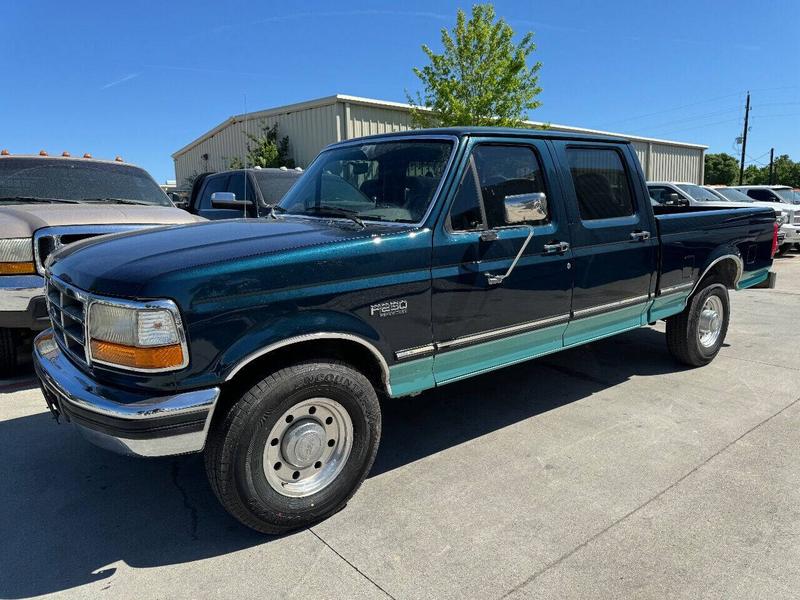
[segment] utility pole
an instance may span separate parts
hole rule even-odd
[[[739,185],[743,185],[743,179],[746,147],[748,130],[748,126],[750,105],[750,93],[748,90],[747,95],[745,116],[742,143],[742,148],[739,178]]]
[[[771,148],[770,152],[769,175],[769,184],[771,185],[775,182],[773,181],[774,167],[774,148]]]

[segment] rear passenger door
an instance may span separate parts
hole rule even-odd
[[[567,200],[574,265],[574,284],[572,300],[572,318],[564,336],[565,346],[581,343],[638,326],[646,322],[645,312],[654,289],[658,242],[648,194],[639,171],[632,152],[626,144],[559,142],[554,143],[558,153],[563,186]]]

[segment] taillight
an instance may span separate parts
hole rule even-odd
[[[778,250],[778,234],[780,226],[776,221],[773,225],[773,235],[771,253],[771,257],[774,257]]]

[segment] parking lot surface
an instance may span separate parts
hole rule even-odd
[[[72,427],[54,424],[27,367],[20,377],[0,385],[0,598],[21,598],[49,594],[67,597],[162,598],[188,597],[333,598],[797,598],[800,583],[800,346],[797,342],[800,301],[800,253],[777,259],[778,289],[733,292],[731,324],[725,346],[711,366],[686,370],[667,354],[663,323],[384,405],[383,441],[370,477],[344,510],[310,529],[280,538],[264,537],[241,526],[221,509],[207,484],[200,456],[147,460],[116,456],[85,443]]]

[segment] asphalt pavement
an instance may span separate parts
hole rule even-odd
[[[382,445],[370,477],[345,509],[313,528],[279,538],[264,537],[241,526],[221,509],[207,484],[200,456],[145,460],[117,456],[87,444],[71,426],[54,424],[26,364],[18,378],[0,381],[0,599],[37,596],[137,598],[490,598],[796,598],[800,593],[800,320],[800,253],[776,259],[778,288],[732,293],[732,319],[725,345],[712,365],[696,370],[678,366],[666,352],[663,323],[428,392],[417,397],[385,402]]]

